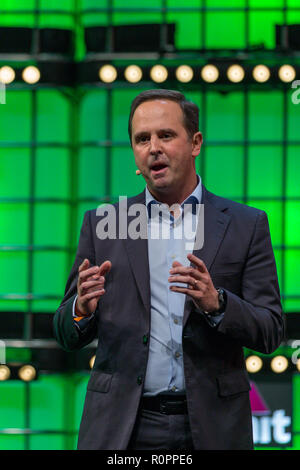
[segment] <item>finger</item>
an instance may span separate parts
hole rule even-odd
[[[178,261],[174,261],[172,264],[172,267],[175,268],[183,265],[179,262]]]
[[[103,280],[95,281],[87,281],[82,283],[80,287],[80,292],[86,291],[89,289],[95,290],[95,287],[100,288],[104,288],[104,278],[101,279]]]
[[[205,273],[209,272],[208,271],[205,264],[201,259],[190,253],[190,254],[187,255],[187,257],[201,272]]]
[[[105,275],[110,271],[112,264],[109,260],[107,260],[101,264],[99,271],[100,275]]]
[[[182,293],[188,295],[194,299],[198,299],[202,296],[200,291],[199,290],[195,290],[184,287],[172,286],[170,286],[170,290],[174,291],[175,292]]]
[[[197,286],[196,290],[204,290],[206,289],[206,285],[200,280],[195,279],[194,277],[188,276],[174,276],[176,275],[169,277],[168,280],[171,283],[178,283],[187,284],[193,287],[194,288],[196,284]]]
[[[84,260],[79,267],[78,270],[80,272],[86,269],[90,266],[90,263],[88,259],[84,259]]]
[[[95,278],[99,277],[100,272],[99,271],[99,267],[97,266],[93,266],[89,268],[81,271],[79,273],[79,278],[80,282],[82,282],[88,278],[91,277]]]
[[[179,274],[181,275],[193,277],[200,281],[201,277],[201,274],[198,269],[196,269],[190,266],[182,266],[182,265],[175,268],[171,268],[169,271],[170,274],[174,275]]]
[[[105,292],[105,290],[103,289],[98,289],[98,290],[86,293],[85,295],[81,297],[81,303],[84,304],[92,299],[96,298],[100,298]]]

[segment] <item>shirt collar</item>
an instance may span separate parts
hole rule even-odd
[[[196,187],[192,193],[185,199],[181,205],[182,209],[184,205],[184,204],[188,204],[192,206],[192,210],[193,214],[196,214],[196,206],[201,203],[202,195],[202,183],[201,178],[197,173],[197,179],[198,183]],[[150,192],[147,186],[146,185],[145,194],[145,199],[147,208],[148,216],[149,218],[151,215],[151,205],[153,204],[157,204],[161,205],[162,203],[154,198]]]

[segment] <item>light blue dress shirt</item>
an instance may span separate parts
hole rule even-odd
[[[148,210],[148,250],[150,277],[151,301],[151,320],[149,354],[144,387],[144,395],[148,396],[168,391],[185,392],[185,385],[183,365],[182,336],[183,313],[186,295],[170,290],[171,284],[168,280],[173,261],[177,261],[186,267],[191,263],[187,258],[187,254],[192,252],[190,240],[186,238],[183,228],[185,211],[191,209],[191,205],[185,206],[183,211],[184,204],[201,203],[202,190],[200,177],[198,177],[198,184],[194,191],[181,205],[181,215],[174,219],[170,214],[170,210],[154,199],[146,187],[146,203]],[[158,232],[158,217],[153,218],[149,209],[157,206],[161,211],[161,217],[159,217],[160,229],[160,238],[153,238]],[[198,217],[194,210],[192,216],[195,229]],[[170,236],[163,238],[162,233],[168,234],[168,229]],[[176,233],[183,235],[177,237]]]

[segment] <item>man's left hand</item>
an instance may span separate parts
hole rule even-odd
[[[189,295],[193,300],[197,307],[204,311],[211,312],[218,310],[219,306],[218,293],[214,286],[210,275],[203,261],[192,254],[188,254],[187,257],[194,266],[184,266],[177,261],[173,262],[171,270],[169,271],[171,275],[168,279],[170,283],[180,283],[187,284],[187,287],[170,286],[170,289],[175,292],[183,293]]]

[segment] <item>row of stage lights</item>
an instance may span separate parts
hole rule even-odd
[[[275,373],[279,374],[285,372],[289,368],[290,364],[288,358],[282,355],[278,355],[273,357],[270,362],[270,369]],[[255,355],[251,355],[246,358],[246,368],[249,373],[256,373],[262,370],[264,365],[263,361],[261,357]],[[299,358],[295,365],[296,370],[300,372],[300,361]]]
[[[2,364],[0,367],[0,382],[6,381],[10,379],[17,379],[21,380],[25,382],[30,382],[37,379],[37,370],[34,366],[30,364],[10,365],[10,366]],[[289,360],[285,356],[279,355],[272,358],[270,362],[270,368],[272,372],[279,374],[284,372],[288,369],[290,365]],[[256,373],[262,370],[264,365],[263,361],[260,356],[252,355],[246,358],[246,368],[249,373]],[[95,354],[89,359],[89,368],[92,369],[95,359]],[[300,358],[295,365],[297,370],[300,372]]]
[[[202,80],[208,83],[213,83],[217,81],[220,75],[219,69],[215,65],[207,64],[201,70],[200,75]],[[242,82],[245,77],[245,70],[241,65],[233,64],[227,68],[226,74],[229,81],[235,83]],[[192,67],[188,65],[182,65],[176,68],[175,73],[176,78],[179,82],[188,83],[194,78],[194,71]],[[117,69],[111,65],[104,65],[99,70],[99,77],[102,82],[111,83],[117,79]],[[142,79],[143,75],[142,69],[136,65],[129,65],[124,72],[124,76],[127,81],[133,83],[137,83]],[[267,82],[271,76],[271,71],[266,65],[257,65],[254,68],[252,73],[254,80],[260,83]],[[155,82],[162,83],[168,79],[168,69],[162,65],[154,65],[150,71],[150,78]],[[278,71],[278,76],[281,81],[287,83],[293,81],[296,76],[296,72],[295,68],[289,65],[282,65]]]
[[[117,80],[118,76],[117,68],[110,64],[107,64],[100,67],[98,71],[99,80],[105,83],[112,83]],[[229,81],[233,83],[239,83],[243,81],[246,75],[245,70],[241,65],[233,64],[226,69],[226,76]],[[207,64],[201,69],[200,76],[203,81],[209,83],[213,83],[217,81],[220,75],[218,67],[212,64]],[[124,79],[130,83],[137,83],[141,81],[143,77],[143,69],[137,65],[130,65],[124,69]],[[192,67],[188,65],[180,65],[175,70],[175,76],[178,81],[184,83],[190,83],[196,75]],[[259,83],[266,83],[271,77],[271,69],[265,65],[260,64],[255,66],[252,71],[252,76],[255,81]],[[22,78],[25,83],[34,84],[40,81],[41,73],[38,67],[34,66],[28,66],[22,70]],[[296,71],[294,67],[288,64],[280,66],[277,72],[279,80],[285,83],[291,83],[296,77]],[[167,68],[162,65],[154,65],[150,70],[150,77],[153,82],[162,83],[168,79],[169,73]],[[0,68],[0,82],[7,84],[11,83],[15,80],[16,76],[15,70],[9,66],[4,66]]]
[[[10,379],[14,379],[21,380],[25,382],[31,382],[37,378],[37,369],[33,365],[29,364],[20,364],[10,365],[0,364],[0,382],[6,381]]]

